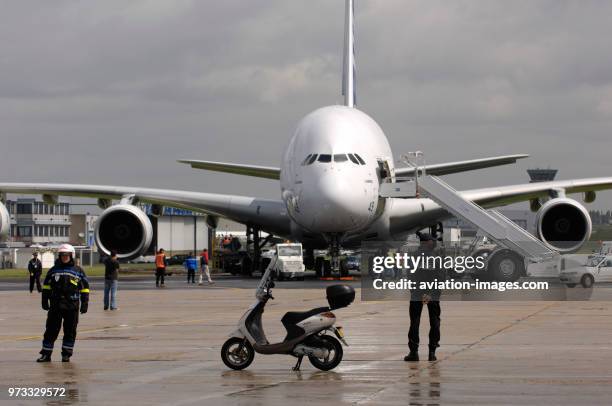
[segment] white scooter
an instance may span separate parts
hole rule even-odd
[[[287,332],[285,339],[278,343],[269,343],[265,335],[262,324],[262,314],[268,301],[273,298],[271,290],[274,286],[271,276],[271,272],[277,260],[275,256],[268,266],[256,290],[256,302],[250,306],[238,323],[238,327],[224,344],[221,351],[221,357],[226,366],[235,370],[241,370],[249,366],[253,361],[255,352],[262,354],[287,354],[299,358],[292,370],[299,371],[304,356],[308,356],[312,365],[321,370],[327,371],[336,367],[342,361],[343,351],[340,341],[347,346],[342,327],[335,327],[336,316],[330,311],[347,306],[354,301],[355,291],[352,287],[345,285],[334,285],[327,287],[326,291],[329,307],[316,308],[306,312],[289,312],[284,315],[281,320]],[[332,333],[337,337],[331,336],[328,332]]]

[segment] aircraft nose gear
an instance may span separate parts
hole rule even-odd
[[[330,252],[332,270],[336,273],[340,271],[340,248],[341,250],[339,239],[340,241],[339,235],[335,234],[331,236],[329,254]]]

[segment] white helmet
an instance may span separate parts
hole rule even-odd
[[[74,258],[75,254],[75,249],[72,245],[68,244],[63,244],[58,248],[58,252],[59,254],[64,253],[70,253],[73,258]]]

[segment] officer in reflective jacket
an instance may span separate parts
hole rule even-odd
[[[58,251],[59,256],[54,265],[48,272],[43,282],[42,303],[42,308],[48,311],[45,331],[42,344],[41,356],[36,362],[50,362],[55,340],[56,340],[63,323],[64,333],[62,347],[62,362],[69,362],[75,343],[79,310],[81,314],[87,313],[89,297],[89,284],[86,276],[81,267],[76,266],[74,261],[75,253],[74,247],[68,244],[62,244]]]

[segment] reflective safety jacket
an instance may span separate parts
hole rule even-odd
[[[43,284],[42,298],[43,306],[48,303],[52,307],[58,307],[68,309],[79,309],[79,301],[86,304],[89,300],[89,282],[82,268],[76,266],[71,262],[65,265],[60,261],[56,261],[55,265],[48,271]]]
[[[165,254],[160,254],[162,253],[155,255],[155,263],[157,268],[166,268],[166,262],[167,262]]]

